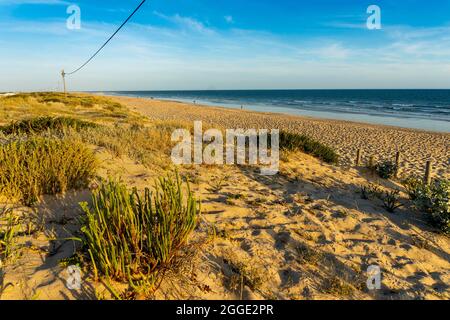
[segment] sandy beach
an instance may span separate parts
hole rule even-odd
[[[172,102],[120,97],[108,98],[82,94],[43,93],[0,98],[1,125],[34,118],[36,130],[24,139],[50,139],[73,143],[95,158],[96,168],[87,187],[40,195],[34,204],[27,205],[0,193],[0,231],[6,230],[11,220],[16,232],[8,243],[8,255],[1,253],[0,278],[0,299],[161,299],[220,299],[241,300],[280,299],[303,300],[326,299],[450,299],[450,238],[430,224],[429,216],[415,206],[398,180],[382,179],[351,164],[357,148],[362,148],[367,157],[372,151],[379,159],[392,157],[397,148],[405,154],[403,173],[422,172],[423,162],[431,156],[440,175],[448,175],[449,135],[382,126],[217,108]],[[153,186],[156,178],[173,173],[174,167],[170,162],[171,132],[180,125],[201,119],[212,126],[231,127],[279,128],[308,134],[338,150],[342,157],[341,165],[328,164],[310,155],[295,150],[282,157],[279,175],[262,176],[256,166],[185,165],[176,167],[183,179],[190,181],[190,190],[202,204],[196,227],[165,274],[157,291],[145,286],[131,287],[126,280],[110,279],[103,274],[97,275],[90,257],[77,239],[83,238],[81,220],[86,214],[79,202],[91,203],[99,184],[112,177],[123,182],[128,189],[135,188],[140,191]],[[362,186],[377,185],[379,195],[399,189],[395,203],[400,205],[389,211],[384,197],[362,193]],[[382,281],[378,289],[369,289],[367,282],[369,266],[377,266],[382,274]],[[80,288],[68,288],[68,266],[80,266]],[[44,117],[68,117],[66,127],[83,121],[80,126],[59,131],[53,120],[40,121]],[[53,170],[68,170],[80,163],[77,152],[73,158],[55,157],[63,164]],[[14,186],[18,178],[39,174],[38,167],[31,170],[18,170],[17,178],[0,180]],[[8,152],[2,155],[14,165],[26,163],[31,157],[10,157]],[[3,129],[2,143],[16,139]],[[26,180],[23,186],[12,189],[20,193],[29,184]],[[39,154],[39,163],[47,156]],[[47,178],[48,170],[41,172]],[[63,146],[52,149],[55,153]]]
[[[267,113],[182,103],[178,102],[126,97],[110,97],[125,104],[132,109],[152,119],[169,120],[203,121],[206,123],[224,128],[261,128],[286,130],[311,136],[321,142],[336,149],[341,157],[341,165],[350,166],[354,164],[358,148],[362,150],[362,159],[366,164],[371,156],[375,156],[375,161],[394,160],[397,151],[402,152],[401,167],[401,175],[415,174],[421,176],[424,172],[426,161],[431,160],[434,172],[437,176],[446,177],[450,176],[450,133],[440,133],[386,126],[334,120],[327,120],[287,115],[275,113]]]

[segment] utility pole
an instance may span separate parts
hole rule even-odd
[[[65,96],[67,94],[66,89],[65,75],[65,71],[63,69],[61,73],[63,81],[64,92]]]

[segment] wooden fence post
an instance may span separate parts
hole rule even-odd
[[[359,166],[360,165],[361,157],[361,149],[358,149],[357,152],[356,162],[356,166]]]
[[[397,151],[396,156],[395,162],[396,168],[395,176],[397,179],[398,175],[400,169],[400,165],[401,155],[400,151]]]
[[[426,167],[424,181],[427,185],[430,185],[431,183],[432,168],[432,164],[430,160],[428,162],[427,160]]]
[[[372,154],[369,159],[368,167],[372,169],[375,167],[375,158]]]

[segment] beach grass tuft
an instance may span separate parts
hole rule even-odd
[[[170,167],[170,160],[171,148],[173,144],[171,140],[171,125],[164,126],[161,124],[157,124],[152,127],[142,127],[135,125],[117,125],[114,127],[103,127],[84,130],[79,133],[80,138],[85,142],[102,147],[109,151],[112,155],[117,157],[126,156],[147,167],[158,166],[167,169]]]
[[[93,123],[69,117],[52,117],[46,116],[44,117],[38,117],[12,122],[11,124],[4,126],[0,126],[0,132],[6,135],[33,134],[39,134],[48,131],[52,131],[61,132],[67,128],[71,128],[78,131],[83,129],[90,128],[96,128],[99,126]]]
[[[18,217],[13,216],[13,210],[5,208],[1,208],[0,211],[0,268],[4,260],[9,258],[13,251],[14,241],[14,237],[17,231]]]
[[[186,243],[190,234],[194,230],[200,209],[200,204],[191,192],[188,183],[184,189],[178,173],[175,178],[169,177],[158,178],[153,192],[147,187],[141,195],[135,188],[129,191],[123,183],[114,181],[104,182],[98,190],[93,193],[91,206],[83,202],[81,205],[86,215],[82,231],[85,237],[85,245],[88,251],[96,276],[101,275],[116,281],[128,282],[133,289],[143,288],[151,291],[163,277],[165,272],[176,258],[182,248]]]
[[[338,164],[339,157],[337,153],[331,148],[305,135],[283,131],[280,131],[280,149],[290,151],[300,151],[313,156],[327,163],[334,164]]]
[[[35,137],[13,139],[0,144],[0,194],[10,200],[19,202],[29,206],[39,201],[39,197],[45,194],[54,194],[63,193],[71,189],[77,189],[86,187],[90,179],[94,176],[97,164],[93,152],[82,143],[76,140],[49,138],[34,136]]]

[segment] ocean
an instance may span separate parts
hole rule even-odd
[[[268,112],[272,112],[332,119],[345,120],[427,130],[446,132],[450,132],[450,90],[210,90],[206,91],[124,91],[102,92],[108,94],[170,100],[216,106]]]

